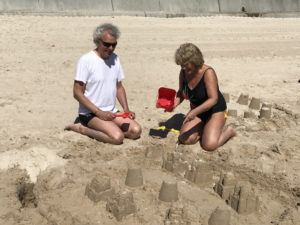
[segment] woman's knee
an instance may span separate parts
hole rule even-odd
[[[116,132],[112,135],[111,136],[112,144],[116,144],[117,145],[122,144],[124,139],[124,135],[123,132],[119,131],[121,132]]]
[[[186,137],[186,135],[179,135],[178,139],[180,142],[181,143],[185,145],[191,145],[196,143],[199,139],[199,137],[197,136],[192,136]]]
[[[218,140],[202,140],[202,141],[201,145],[204,150],[209,151],[213,151],[217,149],[218,147]]]

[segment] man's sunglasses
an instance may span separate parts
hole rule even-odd
[[[116,47],[117,43],[118,42],[112,43],[104,42],[104,41],[100,39],[100,40],[105,47],[109,48],[111,45],[114,49]]]

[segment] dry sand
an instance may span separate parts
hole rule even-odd
[[[244,225],[270,224],[291,225],[300,224],[299,208],[300,204],[300,83],[300,19],[266,18],[214,17],[186,18],[90,17],[0,16],[0,74],[1,78],[0,113],[1,122],[0,135],[0,224],[40,224],[76,225],[117,224],[220,224],[220,215],[224,224]],[[130,109],[136,112],[136,120],[144,127],[140,140],[125,140],[124,145],[116,146],[101,143],[73,132],[63,131],[64,126],[74,121],[78,105],[71,95],[75,67],[79,57],[93,48],[92,30],[102,22],[111,22],[119,26],[122,33],[116,52],[120,57],[126,77],[123,83],[126,88]],[[170,131],[166,138],[156,139],[149,136],[149,131],[176,114],[188,112],[188,103],[184,102],[175,112],[166,114],[160,109],[154,108],[158,87],[164,86],[177,89],[179,68],[173,61],[174,50],[183,42],[193,42],[201,48],[207,64],[213,66],[217,73],[221,91],[230,95],[229,109],[237,110],[237,117],[229,117],[227,123],[234,126],[239,135],[212,153],[204,152],[198,144],[191,146],[179,146],[178,152],[174,153],[177,134]],[[272,112],[271,119],[259,119],[259,109],[253,109],[254,118],[243,118],[249,106],[236,103],[242,93],[252,98],[260,98],[262,103],[270,104]],[[172,203],[159,200],[158,195],[163,182],[177,182],[178,200]],[[142,186],[132,187],[125,185],[127,167],[133,164],[141,167],[144,182]],[[85,187],[100,187],[106,178],[110,178],[111,187],[120,195],[103,192],[105,196],[121,196],[119,200],[115,197],[95,202],[98,197]],[[201,166],[195,179],[195,159]],[[226,192],[233,192],[236,183],[236,193],[226,197]],[[219,182],[222,173],[227,178]],[[110,213],[106,208],[113,210],[115,214]],[[132,196],[134,203],[129,203]]]

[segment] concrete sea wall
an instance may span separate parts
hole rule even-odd
[[[223,14],[247,16],[296,16],[300,15],[300,0],[0,0],[0,13],[56,13],[71,13],[81,15],[89,14],[98,15],[133,15],[166,17],[208,15]]]

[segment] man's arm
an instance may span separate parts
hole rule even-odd
[[[86,86],[83,82],[74,80],[73,93],[73,95],[76,100],[87,109],[93,113],[99,118],[103,120],[110,121],[114,119],[115,117],[113,113],[109,112],[105,112],[101,110],[92,103],[84,94],[85,86]]]
[[[120,80],[117,84],[117,98],[123,109],[125,113],[127,112],[131,112],[130,118],[134,119],[135,117],[135,113],[130,111],[128,106],[126,94],[125,89],[123,86],[121,81]]]

